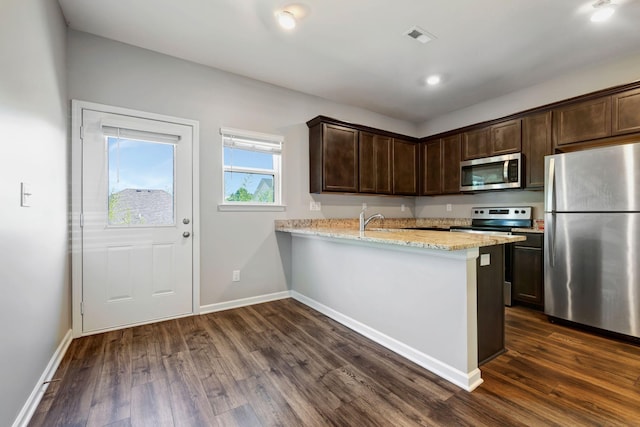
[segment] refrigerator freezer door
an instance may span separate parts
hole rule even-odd
[[[545,159],[547,181],[545,185],[546,194],[545,203],[545,211],[572,212],[640,211],[640,144],[636,143],[575,152],[549,156]]]
[[[547,315],[640,338],[640,213],[610,213],[606,214],[562,213],[545,213],[545,311]]]

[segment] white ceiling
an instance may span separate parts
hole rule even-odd
[[[68,25],[72,28],[346,104],[360,107],[392,117],[418,123],[458,109],[551,79],[558,75],[640,51],[640,0],[615,0],[617,11],[609,22],[596,24],[589,21],[593,1],[567,0],[305,0],[291,2],[276,0],[59,0]],[[292,32],[281,30],[275,23],[274,12],[293,3],[300,4],[306,15]],[[415,24],[436,36],[436,40],[423,45],[403,34]],[[427,87],[423,80],[431,73],[443,74],[443,83],[436,87]]]

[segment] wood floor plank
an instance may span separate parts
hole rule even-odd
[[[231,372],[222,358],[216,357],[206,349],[201,349],[191,353],[196,371],[208,400],[213,410],[214,414],[218,415],[246,404],[247,402]]]
[[[176,426],[215,426],[216,422],[212,409],[207,399],[206,394],[198,377],[189,353],[180,352],[163,357],[163,364],[167,373],[167,377],[169,385],[171,405],[174,422]]]
[[[160,356],[169,356],[173,354],[189,351],[179,326],[180,319],[174,319],[153,324],[154,330],[154,334],[156,337]]]
[[[161,360],[159,343],[153,325],[145,325],[132,328],[131,360],[132,368],[132,387],[154,381],[164,378],[165,373]]]
[[[133,387],[131,393],[131,416],[130,418],[132,427],[174,427],[169,386],[166,379],[160,379],[156,381],[140,384]]]
[[[225,364],[229,369],[235,380],[245,379],[253,375],[258,375],[262,370],[255,360],[246,353],[242,353],[238,351],[233,341],[229,338],[229,334],[234,334],[236,331],[225,331],[222,326],[224,324],[219,315],[213,316],[209,315],[205,317],[203,325],[209,333],[220,356],[225,362]]]
[[[243,392],[262,424],[267,425],[294,426],[313,425],[311,424],[305,424],[303,420],[293,411],[291,407],[273,384],[271,378],[266,374],[251,376],[238,382]]]
[[[258,418],[252,407],[250,405],[246,404],[226,412],[216,417],[216,419],[221,427],[262,427],[263,425]]]
[[[132,383],[131,345],[132,337],[132,329],[125,329],[105,333],[104,355],[100,373],[97,378],[87,422],[87,426],[100,426],[109,425],[115,422],[130,418],[130,395]]]
[[[470,394],[297,301],[287,299],[248,307],[136,327],[74,340],[54,377],[61,380],[50,386],[29,425],[34,426],[170,426],[401,426],[640,426],[640,346],[548,322],[545,315],[519,306],[506,309],[506,344],[508,351],[482,366],[484,383]]]

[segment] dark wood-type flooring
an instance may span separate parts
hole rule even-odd
[[[517,307],[507,309],[507,353],[482,366],[484,384],[470,394],[292,299],[221,312],[169,321],[77,339],[73,341],[55,376],[33,418],[31,426],[306,426],[414,426],[418,425],[521,426],[556,425],[565,426],[640,425],[640,347],[548,323],[544,314]]]

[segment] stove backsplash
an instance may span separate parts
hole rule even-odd
[[[540,219],[544,217],[544,193],[541,191],[511,191],[506,191],[486,192],[474,194],[453,195],[449,196],[421,197],[416,198],[415,207],[415,218],[469,218],[472,207],[511,206],[533,206],[533,219]]]

